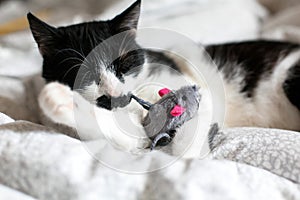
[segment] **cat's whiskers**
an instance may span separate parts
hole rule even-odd
[[[69,60],[73,59],[82,62],[82,64],[83,66],[85,62],[86,63],[89,65],[91,64],[88,59],[84,56],[82,47],[80,44],[80,51],[83,53],[80,53],[80,52],[76,50],[71,48],[63,49],[57,52],[55,55],[56,56],[60,53],[67,51],[71,51],[74,52],[81,57],[81,59],[76,57],[71,57],[64,60],[59,63],[60,64],[61,64],[66,61]]]
[[[125,55],[129,52],[134,50],[136,49],[130,49],[130,51],[126,51],[127,47],[132,43],[130,42],[134,42],[134,39],[131,39],[125,43],[126,40],[130,34],[126,34],[124,37],[120,46],[119,54],[120,58],[123,58],[121,57]]]
[[[84,60],[85,58],[83,54],[83,53],[81,53],[74,49],[70,48],[65,48],[67,49],[63,49],[57,52],[55,55],[56,56],[60,53],[67,51],[71,51],[76,53],[77,54]],[[80,50],[83,52],[82,49]]]
[[[82,77],[80,82],[79,85],[79,86],[84,85],[83,82],[85,81],[85,77],[90,73],[91,73],[91,71],[87,71]]]
[[[58,63],[58,65],[59,65],[69,60],[75,60],[80,61],[80,64],[83,64],[84,62],[85,61],[76,57],[69,57],[65,59]]]
[[[122,54],[121,54],[124,50],[125,48],[124,48],[124,43],[126,40],[128,36],[128,34],[125,34],[125,35],[122,40],[119,50],[119,55],[122,56]],[[125,46],[125,47],[129,46],[127,45]]]
[[[68,69],[66,73],[64,75],[62,79],[64,79],[68,73],[74,69],[79,66],[82,66],[88,70],[88,72],[90,72],[89,67],[84,64],[80,64],[82,63],[74,65],[72,67]]]

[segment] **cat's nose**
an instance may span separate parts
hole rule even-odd
[[[107,95],[113,97],[118,97],[122,95],[122,92],[116,88],[110,87],[112,88],[107,88],[106,92],[105,90],[106,94]]]
[[[102,86],[102,88],[104,91],[105,95],[113,97],[117,97],[121,95],[122,95],[121,89],[120,88],[120,84],[119,82],[110,80],[110,81],[105,82]]]
[[[122,95],[122,92],[121,87],[122,83],[120,81],[113,73],[109,72],[106,72],[102,74],[101,79],[101,86],[100,86],[102,91],[104,91],[105,95],[113,97],[118,97]]]

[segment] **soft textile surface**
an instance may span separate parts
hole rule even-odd
[[[218,43],[231,41],[255,39],[258,36],[260,28],[260,20],[266,17],[267,11],[253,0],[245,0],[241,1],[237,0],[151,0],[151,1],[142,1],[142,12],[139,25],[140,28],[151,28],[166,29],[175,31],[188,37],[196,42],[200,42],[204,44],[211,43]],[[111,18],[116,13],[120,13],[128,5],[133,1],[131,0],[124,0],[119,2],[110,9],[106,9],[98,18],[100,19],[107,18]]]
[[[5,124],[0,127],[0,179],[2,183],[31,195],[39,199],[56,199],[60,200],[69,199],[81,199],[85,200],[104,199],[118,199],[126,197],[126,199],[168,199],[172,200],[181,199],[270,199],[282,199],[286,197],[293,199],[300,198],[298,185],[266,171],[246,165],[228,161],[206,160],[179,160],[170,166],[157,172],[142,174],[128,174],[119,172],[99,164],[86,150],[79,141],[63,135],[54,133],[50,134],[48,129],[41,126],[34,125],[27,122],[15,122],[9,124]],[[145,165],[145,168],[159,164],[169,156],[159,152],[148,155],[151,162],[144,164],[139,158],[129,164],[133,165]],[[240,134],[240,129],[232,130],[230,134]],[[256,133],[260,130],[253,130],[249,132]]]
[[[287,41],[299,43],[300,41],[300,24],[299,20],[300,14],[300,3],[292,8],[288,9],[286,9],[283,11],[276,14],[273,18],[269,18],[265,23],[262,29],[262,37],[269,39],[285,40]]]
[[[0,200],[10,200],[8,199],[17,200],[35,200],[35,198],[33,198],[20,192],[16,190],[14,190],[3,185],[0,185]]]
[[[283,10],[291,8],[296,5],[300,3],[299,2],[298,0],[283,0],[285,1],[279,0],[259,0],[260,3],[268,9],[269,9],[270,12],[275,13],[279,12]]]
[[[28,31],[10,35],[0,38],[0,91],[0,172],[0,199],[32,199],[14,190],[18,190],[37,199],[93,199],[223,199],[300,199],[298,169],[299,137],[297,133],[278,130],[249,128],[224,130],[215,136],[213,141],[214,147],[213,158],[222,160],[179,160],[166,169],[148,174],[131,174],[121,173],[99,164],[86,150],[80,141],[65,135],[69,131],[67,127],[47,121],[39,110],[36,99],[43,83],[39,76],[34,76],[41,71],[41,59],[31,36]],[[260,0],[272,14],[267,17],[267,12],[253,0],[185,0],[143,1],[143,11],[140,27],[153,27],[168,28],[186,35],[195,41],[206,43],[213,43],[262,37],[274,39],[284,39],[300,42],[299,15],[300,7],[296,6],[300,2],[295,0],[281,1]],[[159,164],[171,157],[161,152],[154,152],[144,157],[150,162],[141,162],[144,158],[138,159],[128,164],[150,168]],[[115,5],[110,7],[100,16],[110,18],[127,6],[132,1],[120,1]],[[23,5],[9,0],[7,12],[16,5]],[[79,14],[73,21],[81,21],[85,18]],[[56,24],[67,24],[70,20],[61,20]],[[36,124],[45,123],[47,127]]]
[[[264,23],[262,27],[261,36],[264,38],[271,39],[284,40],[293,42],[300,43],[300,20],[299,22],[300,14],[300,1],[296,0],[292,0],[282,1],[278,0],[274,1],[266,0],[259,0],[263,3],[269,8],[274,11],[273,15],[270,17],[265,19]]]
[[[273,173],[291,180],[300,184],[300,134],[297,132],[278,130],[274,129],[238,128],[231,129],[225,130],[213,136],[212,149],[213,147],[213,157],[217,159],[226,159],[247,164],[265,169]]]

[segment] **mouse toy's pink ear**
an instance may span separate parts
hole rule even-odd
[[[173,109],[171,110],[170,114],[175,117],[178,116],[182,115],[185,111],[185,108],[180,106],[181,105],[175,105]]]
[[[162,88],[164,89],[159,90],[159,92],[158,92],[161,97],[169,93],[170,91],[171,93],[171,90],[167,88]]]

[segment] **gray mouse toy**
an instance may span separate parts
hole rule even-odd
[[[178,90],[172,91],[166,88],[159,91],[159,95],[163,97],[154,104],[145,101],[135,96],[136,95],[131,95],[131,98],[135,99],[139,104],[149,111],[142,123],[147,135],[152,141],[150,148],[152,150],[157,146],[164,146],[170,143],[174,137],[176,133],[176,129],[183,125],[187,121],[193,118],[196,114],[199,108],[199,104],[201,97],[198,86],[184,86]]]

